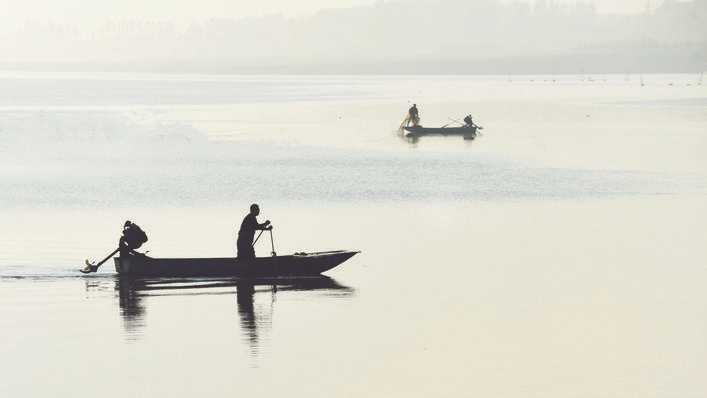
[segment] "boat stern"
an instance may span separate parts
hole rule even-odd
[[[113,258],[115,266],[115,269],[118,274],[128,274],[131,272],[132,266],[133,265],[130,257],[115,257]]]

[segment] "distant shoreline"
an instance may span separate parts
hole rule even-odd
[[[219,61],[208,59],[147,59],[128,62],[80,62],[0,62],[0,70],[36,72],[95,72],[226,75],[232,74],[249,75],[500,75],[541,75],[648,74],[699,73],[707,71],[707,50],[700,47],[683,48],[635,53],[621,49],[608,48],[600,52],[588,53],[548,54],[484,58],[450,57],[436,60],[412,58],[378,61],[365,61],[341,60],[324,64],[313,64],[301,60],[289,62],[285,59],[260,60],[256,59],[244,60],[236,59]]]
[[[483,76],[487,77],[544,76],[554,77],[567,76],[594,76],[627,75],[631,76],[646,75],[671,75],[698,74],[707,72],[707,67],[687,67],[676,69],[651,68],[645,71],[612,69],[600,70],[574,70],[570,69],[557,71],[545,70],[520,70],[503,72],[499,70],[471,70],[467,71],[456,69],[439,71],[431,70],[379,70],[375,68],[364,68],[359,72],[347,69],[311,70],[304,68],[283,68],[183,69],[143,68],[125,68],[110,66],[42,65],[16,65],[0,64],[0,78],[6,78],[1,74],[25,73],[50,74],[55,73],[78,74],[123,74],[209,76],[232,76],[236,75],[249,76],[371,76]]]
[[[425,73],[370,73],[300,72],[296,73],[276,72],[271,73],[252,71],[239,72],[191,71],[172,71],[88,69],[54,68],[11,68],[0,64],[0,79],[93,79],[102,80],[108,78],[112,80],[131,79],[138,78],[147,80],[156,79],[174,78],[180,80],[185,79],[208,78],[247,77],[270,77],[283,78],[300,76],[305,77],[356,77],[369,78],[384,77],[388,78],[395,77],[403,78],[408,77],[476,77],[493,80],[502,80],[527,78],[541,81],[546,80],[576,80],[599,81],[611,77],[624,79],[652,76],[694,76],[699,79],[700,74],[707,74],[707,70],[683,71],[647,72],[637,73],[617,72],[595,73],[585,71],[568,73],[552,73],[548,72],[528,73]]]

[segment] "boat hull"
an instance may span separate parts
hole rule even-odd
[[[141,254],[118,257],[114,258],[116,272],[121,275],[170,277],[175,276],[205,277],[216,276],[249,277],[282,277],[315,276],[334,268],[359,252],[353,251],[343,251],[335,251],[297,254],[284,256],[260,257],[250,260],[244,260],[236,258],[154,258]]]
[[[412,127],[405,127],[407,137],[436,136],[457,136],[472,137],[476,135],[477,127],[450,127],[430,128],[418,126],[414,126]]]

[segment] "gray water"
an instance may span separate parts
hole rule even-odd
[[[237,76],[5,73],[0,76],[0,215],[5,227],[0,232],[0,396],[232,396],[238,394],[305,396],[443,396],[544,397],[703,396],[707,390],[703,377],[707,347],[704,341],[707,219],[707,91],[690,75],[644,75],[645,87],[632,76],[503,76]],[[124,219],[139,223],[151,236],[144,248],[157,257],[234,255],[235,230],[251,202],[260,202],[264,218],[274,221],[277,253],[351,248],[363,252],[321,278],[253,282],[229,279],[153,279],[133,281],[118,278],[108,264],[91,277],[76,273],[85,258],[100,258],[114,247]],[[441,126],[470,112],[484,129],[474,142],[452,137],[406,141],[396,130],[411,100],[419,104],[424,125]],[[270,250],[268,241],[257,244],[257,254],[267,256]]]

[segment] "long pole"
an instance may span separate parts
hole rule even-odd
[[[273,257],[277,255],[276,254],[274,247],[274,241],[272,232],[272,228],[269,229],[271,240],[271,250],[272,248],[271,254]]]
[[[253,248],[262,234],[263,232],[263,230],[260,230],[259,234],[258,235],[254,241],[253,241],[252,246]]]

